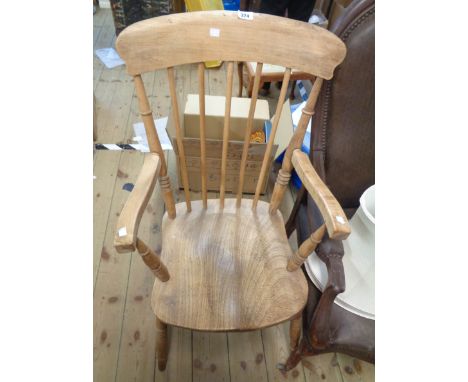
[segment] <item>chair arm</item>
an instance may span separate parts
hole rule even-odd
[[[346,216],[337,200],[320,178],[313,167],[307,155],[297,148],[292,155],[292,162],[295,169],[308,192],[316,203],[325,222],[329,238],[342,240],[347,238],[351,232],[351,230]]]
[[[342,260],[344,253],[342,242],[337,240],[325,239],[317,248],[316,253],[320,259],[326,264],[328,275],[328,280],[313,314],[310,329],[312,344],[315,348],[325,348],[330,341],[331,332],[330,328],[331,318],[331,313],[334,301],[337,295],[345,291],[345,278]]]
[[[145,159],[143,165],[133,189],[119,216],[114,239],[114,246],[119,253],[132,251],[136,250],[137,234],[142,215],[145,209],[153,191],[160,171],[161,162],[158,154],[153,153],[145,154]]]

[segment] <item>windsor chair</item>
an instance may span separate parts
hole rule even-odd
[[[156,354],[159,370],[165,369],[168,354],[167,325],[206,331],[238,331],[259,329],[291,320],[290,336],[292,347],[297,346],[300,334],[301,314],[307,299],[307,283],[303,273],[297,269],[325,233],[334,238],[344,238],[351,232],[344,212],[312,167],[307,156],[299,150],[323,80],[332,78],[333,70],[345,57],[345,45],[327,30],[304,23],[279,17],[254,13],[250,20],[239,19],[237,12],[210,11],[170,15],[139,22],[125,29],[119,36],[116,43],[117,50],[126,63],[128,73],[133,76],[141,115],[145,127],[150,149],[134,187],[119,217],[114,244],[118,252],[138,251],[146,264],[156,276],[151,302],[156,318],[157,335]],[[207,199],[206,170],[204,61],[221,60],[227,64],[227,82],[219,199]],[[281,91],[254,198],[243,199],[244,175],[249,156],[250,136],[263,63],[285,66]],[[173,66],[198,62],[200,121],[202,200],[192,201],[190,195]],[[155,128],[152,114],[140,73],[167,68],[185,202],[175,204],[164,156]],[[310,73],[317,77],[298,126],[289,145],[269,203],[259,200],[261,190],[287,90],[292,68]],[[242,153],[238,189],[235,197],[227,198],[225,189],[230,119],[230,109],[235,61],[256,61],[257,67]],[[325,222],[296,253],[292,252],[287,239],[283,218],[278,209],[290,178],[294,167],[319,207]],[[142,214],[158,179],[166,208],[162,224],[162,250],[158,255],[138,237],[138,228]]]

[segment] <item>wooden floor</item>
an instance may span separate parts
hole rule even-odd
[[[143,161],[143,154],[136,152],[97,151],[94,156],[94,254],[93,258],[94,308],[94,378],[95,382],[120,381],[269,381],[374,381],[374,366],[341,354],[330,354],[306,358],[294,370],[284,373],[276,366],[285,361],[289,352],[287,323],[259,331],[240,333],[210,333],[170,328],[170,352],[166,372],[159,372],[155,366],[155,332],[154,317],[150,307],[150,298],[154,277],[137,254],[117,254],[112,245],[116,220],[129,194],[123,187],[127,183],[134,183]],[[133,134],[132,124],[138,121],[137,102],[131,77],[127,75],[123,66],[108,70],[94,55],[94,90],[97,105],[98,143],[116,143],[131,142]],[[161,246],[161,222],[164,208],[158,185],[145,211],[138,235],[155,249]],[[143,76],[155,117],[166,116],[170,113],[170,99],[165,73],[157,72]],[[115,38],[111,11],[98,9],[94,17],[94,49],[113,46]],[[197,93],[197,69],[187,65],[176,72],[177,90],[181,100],[187,92]],[[210,85],[206,93],[224,95],[225,72],[223,68],[209,72]],[[177,182],[175,157],[172,151],[167,153],[167,161],[173,184]],[[293,203],[293,194],[291,190],[281,207],[283,214],[287,217]],[[289,242],[297,249],[295,234]],[[183,193],[176,192],[176,198],[183,201]],[[269,110],[273,115],[275,105],[272,101]],[[198,193],[192,193],[193,200],[201,197]],[[278,91],[272,86],[272,93]]]

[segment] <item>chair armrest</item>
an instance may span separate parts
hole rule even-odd
[[[317,249],[316,253],[320,259],[326,264],[328,275],[327,283],[323,291],[312,318],[310,329],[312,343],[315,348],[325,348],[330,341],[331,332],[330,328],[331,318],[331,313],[334,301],[337,295],[345,291],[345,278],[342,260],[344,253],[342,242],[338,240],[324,239]]]
[[[158,154],[153,153],[145,154],[145,159],[143,165],[133,189],[119,216],[114,239],[114,245],[118,253],[122,253],[136,250],[137,234],[142,215],[145,209],[153,191],[160,171],[161,163]]]
[[[348,221],[340,205],[328,188],[319,177],[312,165],[307,155],[297,148],[292,155],[292,162],[295,169],[305,187],[317,205],[324,220],[329,237],[333,239],[338,239],[342,240],[347,238],[351,232]]]

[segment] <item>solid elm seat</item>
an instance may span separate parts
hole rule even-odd
[[[243,199],[241,208],[236,208],[236,199],[226,199],[224,210],[219,209],[219,200],[209,199],[206,211],[202,205],[202,201],[192,201],[192,212],[187,213],[185,203],[176,204],[176,219],[171,219],[165,214],[162,227],[163,238],[161,259],[171,271],[171,277],[167,282],[155,281],[152,299],[152,306],[158,318],[168,324],[191,329],[217,331],[257,329],[273,325],[290,319],[304,308],[307,297],[307,283],[302,272],[288,272],[286,266],[292,252],[287,238],[281,213],[270,215],[268,211],[269,203],[259,201],[255,212],[252,208],[252,200]]]

